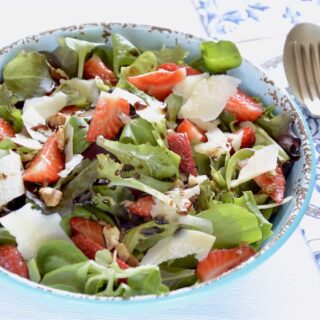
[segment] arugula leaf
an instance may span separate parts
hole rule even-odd
[[[139,51],[134,45],[121,35],[117,33],[113,33],[112,36],[113,59],[113,69],[116,74],[119,75],[121,67],[126,66],[130,66],[136,59],[139,55],[140,53]]]
[[[79,154],[83,152],[90,144],[86,139],[86,137],[89,127],[88,123],[82,118],[75,116],[71,116],[68,120],[67,125],[68,125],[72,126],[73,130],[73,134],[72,138],[73,142],[73,153],[75,154]]]
[[[249,244],[257,242],[262,239],[262,233],[259,227],[257,217],[253,214],[244,208],[234,204],[227,203],[225,204],[219,204],[205,211],[199,213],[197,216],[210,220],[213,228],[216,239],[214,246],[216,248],[231,248],[239,245],[244,242]]]
[[[34,52],[28,52],[22,51],[4,67],[3,74],[4,82],[7,89],[11,90],[14,96],[20,101],[33,97],[41,96],[52,90],[54,83],[50,75],[49,68],[44,55]]]
[[[62,240],[49,240],[43,244],[38,250],[36,260],[39,270],[40,274],[43,275],[61,267],[76,263],[81,262],[87,261],[88,259],[73,243],[68,241]]]
[[[153,51],[158,60],[159,65],[165,63],[169,63],[183,64],[186,57],[188,56],[189,52],[179,45],[173,48],[167,48],[164,44],[161,49]]]
[[[83,74],[83,69],[86,57],[94,48],[101,45],[101,43],[88,42],[88,41],[76,39],[68,37],[67,36],[64,40],[65,45],[76,52],[77,52],[78,56],[78,71],[77,76],[80,80],[81,79]]]
[[[178,226],[173,224],[159,224],[154,220],[142,224],[129,230],[125,235],[123,242],[131,253],[135,250],[140,252],[144,252],[154,245],[160,240],[165,238],[173,234],[178,228]]]
[[[179,169],[180,157],[166,148],[158,146],[153,146],[149,144],[141,144],[137,146],[136,145],[119,143],[120,142],[105,139],[101,136],[97,138],[97,144],[115,155],[120,160],[122,164],[129,164],[139,169],[140,172],[144,174],[149,175],[157,179],[162,179],[174,177],[179,175]]]
[[[3,227],[0,227],[0,245],[7,244],[11,244],[15,245],[16,243],[15,237],[10,234],[8,230]]]
[[[20,110],[14,107],[6,105],[0,105],[0,117],[8,122],[14,129],[16,133],[22,132],[21,131],[23,127],[23,122],[21,112]]]
[[[147,121],[146,120],[139,117],[139,118],[132,119],[129,123],[124,126],[122,133],[119,139],[119,142],[129,144],[133,144],[138,145],[142,144],[149,143],[154,146],[157,146],[157,142],[155,138],[153,133],[152,133],[154,129],[152,125]]]
[[[173,267],[161,266],[160,269],[161,276],[162,280],[162,283],[170,288],[170,290],[174,290],[185,287],[193,285],[197,280],[194,269],[186,269]]]
[[[259,222],[259,226],[261,230],[262,234],[262,238],[260,242],[261,243],[269,238],[272,234],[272,225],[263,215],[260,211],[258,207],[252,192],[250,191],[244,191],[242,197],[233,199],[235,204],[240,206],[246,209],[254,214],[257,218]]]
[[[133,178],[121,178],[122,165],[112,160],[109,155],[98,154],[97,158],[98,164],[98,174],[99,178],[103,178],[111,181],[110,186],[120,186],[127,187],[139,190],[147,193],[157,198],[167,204],[170,205],[172,201],[171,198]]]
[[[202,42],[200,47],[203,59],[204,65],[210,72],[217,73],[223,73],[230,69],[240,66],[242,59],[239,50],[233,42],[221,40],[217,42],[212,41]]]

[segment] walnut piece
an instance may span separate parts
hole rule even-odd
[[[103,229],[103,234],[105,239],[106,245],[108,250],[111,250],[115,248],[119,243],[120,236],[120,232],[118,228],[117,227],[110,224],[106,224]]]
[[[47,121],[50,127],[54,129],[58,128],[60,126],[65,124],[67,117],[65,114],[58,112],[58,113],[51,115]]]
[[[117,254],[120,259],[128,264],[129,266],[134,267],[138,266],[139,265],[139,261],[133,256],[127,248],[124,243],[119,243],[116,247]]]
[[[57,131],[55,136],[58,143],[58,148],[62,151],[63,151],[66,143],[65,132],[65,126],[60,126],[58,130]]]
[[[62,194],[63,195],[61,191],[50,187],[42,187],[44,188],[40,188],[39,193],[40,196],[43,201],[45,202],[46,206],[50,207],[54,207],[58,205],[60,202],[62,198]]]

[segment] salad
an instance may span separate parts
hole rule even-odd
[[[260,98],[243,91],[240,79],[227,75],[226,71],[241,65],[241,56],[234,43],[226,41],[200,43],[198,59],[188,59],[188,51],[180,46],[155,50],[138,48],[121,35],[114,32],[107,43],[95,43],[68,37],[62,38],[54,52],[21,51],[3,67],[0,89],[0,266],[20,276],[53,288],[91,295],[128,297],[137,295],[160,294],[216,278],[252,257],[272,234],[272,217],[280,206],[293,198],[285,193],[286,177],[295,162],[300,156],[300,140],[292,133],[290,115],[284,113],[276,114],[273,106],[265,106]]]

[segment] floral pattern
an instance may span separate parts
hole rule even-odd
[[[268,30],[271,30],[267,36],[277,36],[276,32],[270,24],[270,19],[276,22],[278,30],[282,30],[284,37],[294,25],[301,22],[314,22],[312,16],[315,16],[315,10],[320,10],[320,0],[278,0],[271,3],[271,1],[241,0],[236,1],[226,0],[192,0],[207,35],[214,38],[225,38],[235,41],[258,40],[257,34],[261,38],[265,37]],[[301,231],[314,256],[314,257],[320,269],[320,119],[311,117],[301,106],[309,126],[314,142],[316,154],[316,183],[310,206],[301,224]],[[279,57],[273,57],[263,67],[268,70],[279,66]],[[298,100],[294,101],[299,104]]]

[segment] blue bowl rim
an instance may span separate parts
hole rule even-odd
[[[288,92],[279,88],[273,84],[274,88],[286,97],[296,112],[305,130],[310,149],[311,159],[311,171],[309,175],[309,185],[303,202],[294,220],[288,225],[286,230],[281,230],[277,233],[283,233],[272,245],[266,244],[256,255],[237,267],[225,273],[221,276],[208,282],[200,283],[193,286],[180,289],[161,295],[153,295],[135,296],[128,299],[124,299],[119,297],[105,297],[69,292],[51,288],[28,280],[14,274],[0,267],[0,279],[6,280],[11,279],[18,285],[23,287],[23,289],[32,289],[35,293],[44,294],[49,297],[54,298],[67,299],[74,302],[108,303],[108,306],[128,304],[133,305],[144,303],[165,303],[170,301],[188,297],[195,294],[202,294],[215,289],[222,285],[232,281],[246,274],[254,269],[265,261],[277,251],[288,239],[299,224],[304,214],[307,209],[312,195],[313,189],[316,179],[316,162],[314,146],[311,133],[302,113],[299,107],[290,97]],[[114,27],[124,27],[132,29],[137,28],[141,30],[157,30],[161,32],[173,33],[186,39],[191,38],[199,42],[211,39],[207,37],[199,37],[186,33],[156,26],[142,24],[124,23],[112,22],[114,23],[88,23],[53,29],[31,36],[18,40],[0,49],[0,56],[17,46],[30,40],[34,40],[43,36],[57,32],[66,31],[78,31],[86,29],[101,27],[107,29]],[[271,80],[260,68],[248,60],[244,60],[258,70],[266,79]]]

